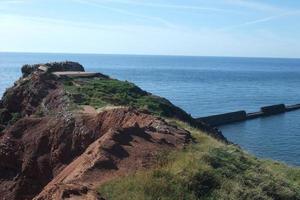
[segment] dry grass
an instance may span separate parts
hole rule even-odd
[[[192,144],[182,151],[163,153],[158,157],[157,166],[151,170],[138,172],[134,174],[116,179],[102,186],[99,190],[102,195],[108,199],[119,200],[129,199],[134,200],[167,200],[180,199],[184,200],[205,199],[238,199],[253,200],[276,199],[281,200],[300,199],[300,169],[291,168],[283,164],[268,161],[260,160],[231,145],[226,145],[195,129],[182,122],[174,121],[177,125],[190,131],[197,142]]]

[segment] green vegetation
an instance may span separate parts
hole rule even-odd
[[[113,180],[103,185],[99,188],[99,192],[106,198],[116,200],[120,199],[145,200],[167,200],[180,199],[184,200],[205,199],[214,200],[224,199],[263,200],[272,199],[285,200],[300,199],[300,170],[288,167],[283,164],[258,159],[246,153],[237,147],[232,145],[226,145],[197,130],[192,128],[182,122],[174,121],[177,125],[190,131],[197,142],[192,144],[182,151],[177,151],[160,155],[157,160],[157,166],[150,170],[140,172]]]
[[[89,105],[94,107],[97,109],[106,106],[128,106],[136,108],[144,109],[148,110],[154,114],[162,116],[169,117],[174,116],[176,112],[185,115],[187,114],[185,112],[174,106],[167,100],[163,98],[158,97],[144,91],[132,83],[125,81],[121,81],[113,79],[105,78],[95,78],[93,79],[75,79],[69,80],[64,83],[66,90],[69,96],[75,104],[80,105]]]
[[[128,176],[118,178],[102,185],[99,191],[105,198],[117,200],[127,199],[138,200],[167,200],[180,199],[184,200],[205,199],[213,200],[224,199],[263,200],[272,199],[300,199],[300,169],[291,168],[283,164],[271,161],[261,160],[254,157],[246,153],[239,148],[233,145],[227,145],[222,143],[202,132],[182,122],[174,120],[168,121],[191,132],[196,142],[190,145],[183,150],[165,153],[160,154],[157,158],[157,165],[151,170],[137,172]],[[106,78],[102,78],[86,79],[83,78],[79,79],[71,79],[64,82],[65,89],[73,106],[91,105],[97,109],[107,106],[129,106],[137,108],[146,109],[155,114],[165,117],[173,117],[179,114],[186,115],[186,113],[173,105],[165,99],[151,95],[133,84],[126,81],[122,81]]]
[[[22,115],[19,113],[11,113],[12,117],[12,118],[9,122],[10,124],[14,124],[16,122],[20,119],[21,119]]]

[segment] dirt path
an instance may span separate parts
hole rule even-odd
[[[97,114],[98,113],[96,109],[93,107],[88,105],[84,105],[86,106],[83,106],[83,110],[82,113],[87,114]]]

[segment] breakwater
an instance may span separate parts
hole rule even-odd
[[[261,117],[266,117],[283,113],[295,110],[300,109],[300,104],[290,105],[281,104],[277,104],[277,105],[266,106],[260,108],[260,111],[248,113],[247,112],[243,110],[239,111],[220,114],[197,118],[195,119],[204,122],[211,125],[212,126],[218,126],[238,122],[249,120]]]

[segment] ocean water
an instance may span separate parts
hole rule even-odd
[[[290,104],[300,103],[300,59],[240,58],[218,57],[191,57],[169,56],[144,56],[122,55],[98,55],[76,54],[48,54],[0,53],[0,94],[2,95],[6,88],[12,85],[15,80],[21,75],[20,69],[23,64],[32,64],[53,61],[63,61],[68,60],[80,62],[89,71],[95,71],[104,73],[112,77],[133,82],[142,88],[157,95],[164,96],[176,105],[184,109],[195,117],[204,116],[240,110],[256,111],[262,106],[281,103]],[[245,122],[219,127],[227,138],[245,148],[248,151],[260,157],[274,159],[294,165],[300,165],[300,111],[293,112],[267,118],[262,118]]]

